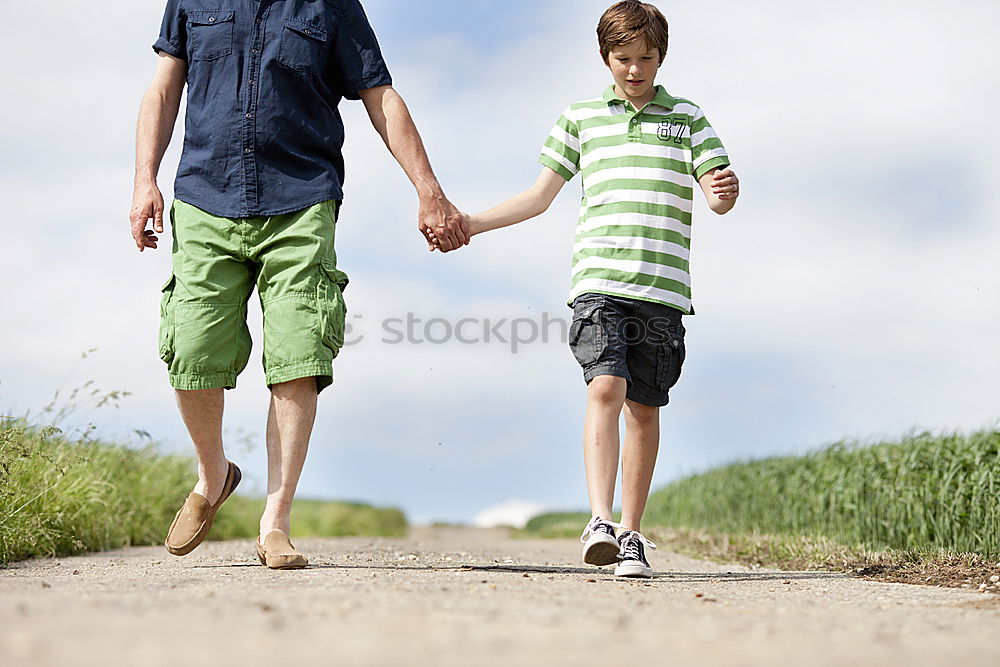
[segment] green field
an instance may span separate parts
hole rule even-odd
[[[984,431],[966,435],[922,435],[865,446],[839,443],[808,455],[779,457],[724,466],[668,485],[651,496],[644,521],[646,527],[663,527],[737,535],[747,534],[827,538],[838,543],[868,549],[935,550],[991,556],[1000,555],[1000,432]],[[533,518],[525,529],[530,535],[567,536],[578,534],[590,516],[586,513],[553,513]]]
[[[649,524],[699,529],[725,533],[753,532],[778,535],[823,536],[845,544],[859,544],[872,549],[940,549],[985,555],[1000,555],[1000,432],[984,431],[966,435],[923,435],[867,446],[840,443],[806,456],[772,458],[722,467],[669,485],[651,496],[646,517]]]
[[[140,449],[86,440],[72,441],[63,437],[57,428],[36,428],[18,420],[0,420],[0,564],[32,557],[65,555],[136,545],[161,544],[173,516],[196,481],[193,461],[189,457],[162,455],[152,446]],[[293,507],[293,536],[404,535],[407,529],[405,514],[396,508],[375,508],[363,504],[302,500]],[[218,514],[210,539],[256,538],[263,500],[236,495],[226,502]]]

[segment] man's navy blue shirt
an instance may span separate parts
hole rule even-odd
[[[322,201],[343,198],[344,161],[342,155],[344,126],[337,106],[342,98],[359,99],[358,91],[392,83],[375,36],[358,0],[168,0],[160,36],[153,49],[186,60],[188,88],[184,146],[175,183],[175,197],[215,215],[235,218],[256,215],[275,215],[300,210]]]

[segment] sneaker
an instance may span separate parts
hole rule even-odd
[[[588,523],[581,536],[581,540],[584,544],[583,553],[583,561],[588,564],[599,566],[609,565],[618,561],[620,547],[615,537],[615,530],[618,524],[604,520],[599,517],[595,517]]]
[[[627,531],[619,537],[620,548],[619,562],[615,570],[615,575],[622,577],[649,578],[653,577],[653,572],[646,558],[644,548],[648,547],[652,549],[657,548],[654,544],[637,531]]]

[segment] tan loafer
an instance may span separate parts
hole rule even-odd
[[[240,482],[242,477],[240,469],[233,463],[229,461],[229,467],[222,493],[214,505],[210,504],[204,496],[193,492],[187,498],[184,504],[177,513],[166,538],[165,545],[169,553],[180,556],[190,553],[204,540],[211,528],[216,512],[223,503],[233,492]]]
[[[258,540],[256,547],[258,556],[262,565],[272,569],[299,569],[308,566],[308,560],[292,545],[287,534],[278,530],[273,530],[264,537],[263,544]]]

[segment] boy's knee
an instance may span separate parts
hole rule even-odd
[[[593,378],[588,385],[588,400],[603,404],[620,406],[624,400],[627,387],[627,383],[625,379],[620,377],[608,375],[600,375]]]
[[[659,409],[658,407],[641,404],[631,400],[626,400],[626,417],[635,423],[640,426],[646,426],[657,422],[659,418]]]

